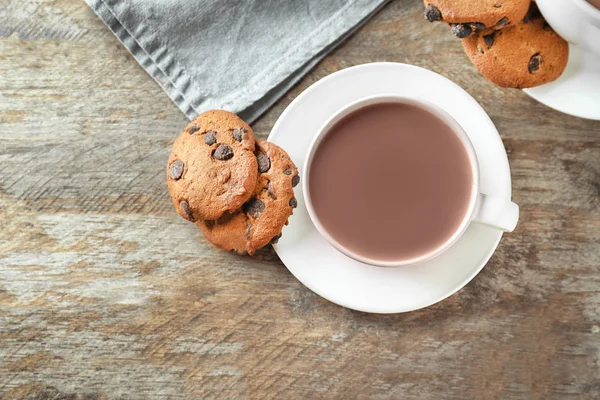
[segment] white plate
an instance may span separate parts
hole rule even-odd
[[[335,303],[355,310],[377,313],[390,313],[405,312],[429,306],[453,294],[469,282],[485,265],[496,248],[502,235],[500,231],[482,225],[472,224],[456,245],[435,259],[415,267],[382,268],[366,265],[352,260],[335,249],[317,232],[308,215],[301,190],[296,190],[298,206],[275,249],[282,261],[294,276],[314,292]],[[472,97],[453,82],[431,71],[410,65],[395,63],[372,63],[345,69],[320,80],[298,96],[280,116],[268,139],[284,148],[301,171],[310,142],[322,124],[334,113],[351,102],[365,97],[379,94],[414,95],[429,101],[444,109],[461,124],[472,141],[480,162],[482,192],[511,199],[511,182],[507,156],[502,142],[494,125],[486,113]],[[372,210],[375,218],[380,210]]]
[[[541,103],[558,111],[578,117],[596,120],[600,120],[600,55],[582,51],[578,46],[570,45],[569,61],[564,72],[556,81],[537,87],[523,90],[530,96]]]

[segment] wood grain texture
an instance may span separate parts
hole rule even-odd
[[[177,217],[166,193],[164,169],[173,139],[186,124],[184,116],[81,0],[0,0],[0,357],[0,399],[301,399],[600,399],[600,123],[563,115],[533,101],[520,91],[497,88],[478,75],[445,25],[423,21],[421,0],[395,0],[328,58],[254,125],[259,137],[265,137],[284,108],[309,85],[339,69],[376,60],[405,62],[429,68],[457,82],[479,101],[499,128],[510,157],[515,201],[521,206],[522,216],[517,232],[505,236],[488,266],[466,288],[438,305],[403,315],[370,315],[343,309],[313,294],[290,275],[270,248],[251,258],[224,253],[209,245],[194,226]]]

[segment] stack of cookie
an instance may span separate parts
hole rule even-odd
[[[567,42],[555,33],[542,17],[535,3],[530,0],[424,0],[426,18],[431,22],[438,21],[449,23],[453,34],[462,40],[464,50],[473,64],[486,78],[499,86],[513,88],[525,88],[537,86],[553,81],[561,75],[567,64],[569,50]]]
[[[295,165],[285,151],[274,144],[260,140],[255,140],[253,130],[235,114],[220,110],[212,110],[199,115],[176,139],[168,163],[167,172],[168,188],[177,213],[184,218],[197,224],[209,241],[224,250],[253,255],[257,249],[276,241],[281,237],[281,230],[297,205],[293,188],[298,185],[300,179]]]

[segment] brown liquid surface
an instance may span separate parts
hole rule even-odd
[[[362,108],[349,114],[332,127],[317,149],[311,165],[309,182],[312,202],[317,216],[324,227],[335,240],[351,251],[366,258],[383,261],[398,261],[411,259],[429,253],[445,243],[459,227],[468,209],[473,179],[468,153],[456,133],[441,120],[426,110],[415,106],[396,103],[383,103]]]
[[[597,8],[600,9],[600,0],[587,0],[588,2]]]

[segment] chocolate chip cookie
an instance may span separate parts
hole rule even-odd
[[[251,128],[235,114],[221,110],[212,110],[199,115],[176,139],[168,161],[167,172],[168,188],[176,210],[180,216],[190,221],[219,219],[224,213],[231,213],[239,209],[252,195],[257,182],[258,170],[257,158],[254,154],[255,147],[254,134]]]
[[[472,33],[480,31],[486,28],[501,29],[516,24],[522,20],[526,14],[531,0],[424,0],[425,10],[425,17],[430,21],[442,21],[451,24],[453,34],[461,38],[469,37]]]
[[[281,231],[297,204],[293,188],[298,185],[300,178],[296,167],[285,151],[274,144],[264,141],[256,140],[256,154],[258,178],[252,197],[244,204],[240,210],[232,215],[225,215],[216,221],[198,221],[197,224],[209,241],[222,249],[242,253],[254,254],[256,250],[270,243],[276,242],[281,235]]]
[[[523,21],[512,27],[497,31],[490,29],[485,30],[462,41],[464,49],[473,64],[486,78],[499,86],[513,88],[526,88],[541,85],[556,79],[561,75],[567,64],[569,51],[567,42],[555,33],[534,8]]]

